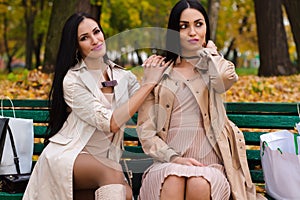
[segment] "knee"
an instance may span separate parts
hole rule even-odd
[[[161,195],[163,197],[169,197],[167,198],[162,198],[165,199],[171,199],[174,195],[178,197],[179,196],[184,195],[185,183],[185,177],[180,177],[173,175],[171,175],[166,178],[165,179],[163,185],[162,184]]]
[[[185,177],[181,177],[174,175],[169,175],[169,176],[165,178],[163,185],[172,185],[180,187],[180,186],[184,186],[185,184]]]
[[[125,178],[123,173],[118,171],[113,171],[115,172],[111,172],[110,174],[107,174],[107,179],[105,180],[108,180],[112,182],[112,183],[119,184],[123,184],[125,182]]]
[[[191,197],[198,197],[199,197],[199,193],[202,198],[199,199],[209,199],[210,199],[211,193],[211,189],[210,184],[205,178],[201,177],[191,177],[187,179],[186,186],[186,196],[192,198],[186,198],[189,199],[195,199]],[[196,198],[198,199],[200,198]]]
[[[205,178],[201,177],[191,177],[187,179],[187,186],[193,186],[197,188],[203,188],[210,189],[210,184]]]

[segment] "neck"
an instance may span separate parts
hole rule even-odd
[[[93,58],[85,58],[84,61],[87,66],[88,69],[100,69],[101,71],[105,71],[107,69],[107,65],[108,64],[104,63],[104,61],[102,57],[100,58],[95,59]]]

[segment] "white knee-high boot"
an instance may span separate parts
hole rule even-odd
[[[95,191],[95,200],[126,200],[126,188],[124,185],[120,184],[108,184],[110,185],[105,185],[101,187]]]

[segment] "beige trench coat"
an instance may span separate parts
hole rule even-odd
[[[223,162],[228,180],[230,184],[232,193],[232,198],[242,200],[251,199],[257,199],[255,186],[252,182],[247,162],[244,137],[241,131],[227,118],[221,95],[223,93],[231,87],[233,83],[237,81],[238,78],[235,72],[233,64],[219,56],[212,56],[208,68],[200,68],[196,69],[201,75],[202,79],[199,81],[194,81],[190,83],[191,90],[196,99],[202,114],[204,124],[204,128],[208,139],[217,154]],[[172,68],[170,66],[165,72],[161,82],[149,96],[147,100],[139,110],[138,129],[138,134],[145,153],[153,157],[160,162],[170,162],[172,156],[180,156],[180,152],[176,152],[165,143],[169,127],[171,113],[176,91],[179,87],[176,81],[169,78]]]
[[[103,94],[88,71],[83,61],[69,70],[63,81],[64,95],[65,101],[72,110],[62,128],[57,134],[50,139],[51,141],[43,151],[37,162],[32,174],[23,198],[25,200],[73,200],[73,175],[73,165],[76,158],[88,141],[96,129],[110,131],[110,122],[112,111],[105,108],[102,102],[107,101]],[[114,79],[118,80],[118,84],[114,89],[116,104],[118,106],[126,102],[134,93],[139,87],[136,77],[130,71],[126,71],[117,67],[113,67],[113,73]],[[108,156],[109,158],[118,162],[122,154],[123,128],[121,128],[119,132],[115,134]]]

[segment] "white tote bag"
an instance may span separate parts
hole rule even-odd
[[[21,174],[31,173],[32,163],[33,147],[34,139],[33,120],[31,119],[16,118],[14,108],[13,111],[14,117],[4,117],[9,119],[9,125],[11,129],[13,135],[17,153],[19,160],[20,170]],[[3,152],[2,160],[0,164],[0,175],[9,174],[17,174],[16,167],[14,160],[13,152],[10,139],[7,132],[7,138],[6,136]],[[3,119],[3,102],[1,101],[1,116]]]
[[[300,143],[300,138],[299,134],[295,134],[287,130],[283,130],[281,131],[273,132],[261,135],[260,137],[261,153],[261,159],[265,182],[266,184],[266,190],[267,194],[276,199],[285,200],[300,200],[300,192],[299,188],[300,182],[300,157],[299,153]]]

